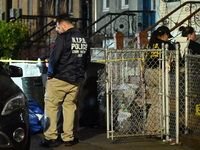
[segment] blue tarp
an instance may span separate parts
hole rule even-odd
[[[44,113],[41,108],[40,108],[38,103],[33,99],[28,99],[29,105],[29,115],[30,129],[31,133],[34,133],[43,131],[43,127]]]

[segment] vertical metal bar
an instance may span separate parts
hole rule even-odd
[[[109,32],[111,33],[114,33],[115,31],[114,32],[113,22],[115,21],[111,21],[112,19],[112,15],[110,15],[110,22],[109,20],[110,24],[110,29],[108,30],[113,30]],[[112,35],[107,35],[110,36]],[[109,26],[108,25],[108,27],[109,27]],[[106,27],[105,26],[105,28],[106,28]]]
[[[114,67],[115,73],[115,78],[114,82],[117,83],[117,81],[120,77],[120,72],[119,74],[120,70],[119,72],[117,64],[116,62]],[[118,56],[117,58],[117,53],[114,54],[114,59],[117,60]]]
[[[143,116],[144,120],[143,118],[144,123],[143,124],[143,128],[145,129],[143,133],[144,134],[148,133],[147,132],[147,112],[146,105],[147,101],[146,92],[146,88],[144,76],[144,70],[145,72],[144,67],[144,65],[145,51],[141,51],[140,54],[140,82],[142,90],[143,96],[142,100],[143,99],[142,103],[143,105]]]
[[[192,3],[190,3],[189,5],[190,9],[189,7],[190,13],[191,15],[192,11]],[[188,19],[188,25],[191,26],[191,19]]]
[[[125,83],[128,83],[128,61],[125,61],[124,73],[125,79]]]
[[[176,143],[179,143],[179,97],[180,99],[179,88],[180,79],[179,76],[180,78],[180,73],[179,69],[180,71],[179,64],[179,49],[177,44],[176,47]]]
[[[114,133],[114,128],[113,117],[114,119],[113,114],[113,109],[114,111],[113,106],[113,87],[112,89],[113,85],[113,71],[112,67],[113,69],[112,57],[113,53],[110,52],[108,56],[108,62],[109,60],[108,67],[108,73],[109,79],[110,95],[109,94],[110,98],[110,112],[111,124],[110,122],[111,126],[111,138],[113,141]]]
[[[104,28],[105,32],[104,30],[104,37],[105,35],[104,41],[105,45],[103,46],[107,46],[107,41],[108,37],[107,39],[108,36],[106,32],[106,27]]]
[[[166,135],[166,122],[165,118],[166,114],[166,110],[165,97],[166,96],[165,93],[166,95],[165,91],[166,87],[165,82],[165,54],[166,56],[165,51],[162,51],[162,77],[161,82],[162,80],[162,84],[161,87],[159,83],[159,89],[162,89],[162,113],[163,111],[162,115],[163,125],[163,131],[162,129],[163,133],[162,134]]]
[[[124,84],[125,78],[125,68],[124,70],[125,66],[124,63],[125,65],[124,58],[124,53],[122,51],[121,56],[121,60],[122,58],[121,63],[122,61],[121,67],[121,71],[122,83],[120,84]]]
[[[110,116],[109,111],[109,86],[108,71],[108,47],[106,46],[104,47],[105,61],[105,70],[106,74],[105,72],[106,78],[105,76],[106,90],[106,101],[107,115],[107,138],[109,138],[110,137],[109,132],[110,134],[110,129],[109,125],[110,123],[109,114]]]
[[[97,8],[98,8],[97,0],[95,0],[95,12],[94,17],[96,21],[98,18],[98,12]],[[95,23],[94,28],[94,32],[98,31],[97,30],[97,23]]]
[[[128,19],[128,38],[130,38],[130,15],[127,15]]]
[[[189,58],[187,57],[188,55],[188,48],[186,48],[185,55],[185,134],[189,133],[188,132],[188,95],[189,97],[188,88],[188,76],[189,74],[188,73],[188,68],[189,70],[188,65],[189,61],[188,63]]]
[[[169,138],[169,118],[170,120],[169,115],[169,81],[168,66],[168,56],[167,54],[169,53],[168,49],[168,45],[167,44],[164,50],[166,55],[165,54],[165,78],[166,84],[165,82],[166,86],[166,92],[165,90],[166,98],[166,139],[168,142]],[[163,45],[162,47],[164,47]]]

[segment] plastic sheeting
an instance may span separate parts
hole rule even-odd
[[[39,104],[33,99],[28,99],[29,105],[29,115],[30,129],[31,133],[42,132],[43,130],[43,126],[44,126],[43,122],[44,118],[44,113],[39,106]]]

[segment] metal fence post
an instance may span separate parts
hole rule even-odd
[[[110,114],[109,111],[109,84],[108,69],[108,47],[106,46],[104,47],[105,59],[105,70],[106,74],[105,72],[106,77],[105,75],[106,90],[106,101],[107,115],[107,138],[111,137],[110,136],[110,125],[109,127],[110,122],[109,117],[110,119],[109,114]]]
[[[180,71],[179,64],[180,66],[179,59],[180,55],[179,54],[179,49],[177,44],[176,46],[176,62],[175,60],[176,64],[176,143],[179,143],[179,106],[180,92],[179,94],[180,90],[179,92],[180,86],[179,88],[180,84]]]
[[[146,86],[144,77],[144,73],[145,69],[144,62],[145,61],[144,58],[145,58],[144,53],[140,53],[140,82],[143,94],[143,116],[144,120],[143,118],[144,123],[144,127],[145,131],[143,131],[143,134],[146,134],[147,132],[147,114],[146,109],[147,111],[146,103],[147,105],[147,101],[146,94],[147,96],[146,90]]]
[[[164,50],[162,51],[165,51],[165,86],[166,84],[165,88],[166,86],[165,91],[165,97],[166,103],[165,101],[166,106],[165,111],[166,109],[166,139],[168,142],[169,138],[169,133],[170,135],[169,130],[169,81],[168,66],[168,56],[167,54],[169,53],[168,49],[168,45],[166,45],[161,47],[164,47]]]
[[[185,134],[189,133],[188,132],[188,95],[189,97],[188,88],[188,78],[189,80],[188,75],[188,68],[189,70],[188,65],[188,48],[187,46],[185,53]]]
[[[158,88],[161,89],[162,89],[162,113],[163,111],[162,115],[163,125],[163,131],[162,129],[163,133],[161,134],[166,135],[166,119],[165,121],[166,117],[165,119],[166,115],[166,106],[165,102],[166,98],[165,99],[166,94],[165,91],[166,93],[165,88],[166,90],[165,77],[165,56],[166,54],[164,50],[162,50],[162,85]]]

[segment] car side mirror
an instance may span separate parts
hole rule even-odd
[[[23,75],[23,71],[21,67],[14,66],[10,65],[9,68],[9,73],[10,77],[22,77]]]

